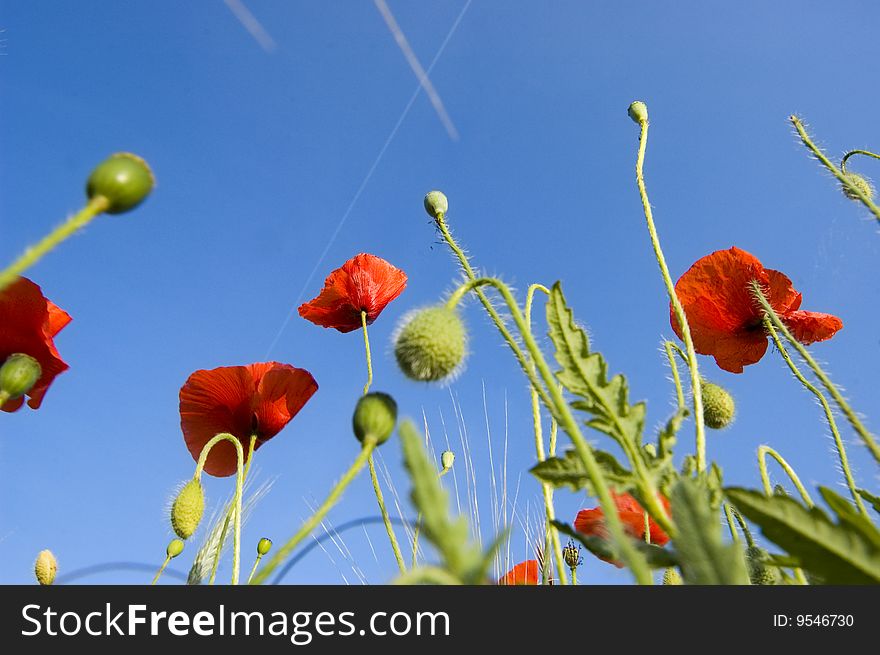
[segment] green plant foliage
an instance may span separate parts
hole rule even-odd
[[[552,521],[551,524],[562,534],[572,538],[580,543],[590,552],[601,559],[611,562],[616,562],[620,560],[620,555],[615,545],[612,541],[595,536],[588,536],[576,531],[571,525],[558,521]],[[645,558],[650,567],[656,569],[665,568],[678,565],[678,561],[675,554],[656,545],[634,540],[637,548]]]
[[[700,585],[749,585],[749,578],[742,551],[734,544],[724,544],[721,534],[721,524],[717,512],[712,509],[709,498],[710,492],[703,484],[689,478],[681,478],[672,490],[671,497],[672,516],[679,532],[673,541],[685,583]]]
[[[462,517],[451,519],[449,515],[449,499],[439,480],[436,469],[429,459],[424,449],[422,437],[411,421],[403,421],[399,427],[405,465],[412,482],[412,501],[422,517],[422,530],[426,538],[434,545],[441,557],[446,571],[463,584],[479,584],[485,582],[489,567],[502,537],[498,537],[487,555],[478,546],[470,541],[467,521]]]
[[[841,520],[836,525],[819,507],[807,508],[793,498],[778,496],[768,497],[757,491],[739,488],[729,488],[724,491],[741,513],[761,528],[763,534],[798,560],[800,567],[829,584],[880,584],[880,532],[864,518],[856,514],[846,501],[827,489],[819,488],[823,496]]]
[[[871,493],[864,489],[858,489],[857,491],[862,498],[870,504],[876,512],[880,513],[880,496],[875,495]]]
[[[538,479],[557,488],[568,487],[575,491],[585,489],[589,495],[595,496],[596,492],[593,489],[582,461],[575,451],[570,449],[566,451],[562,457],[550,457],[539,463],[530,470]],[[594,450],[593,453],[606,481],[619,492],[627,491],[633,484],[632,474],[619,463],[614,456],[604,451]]]

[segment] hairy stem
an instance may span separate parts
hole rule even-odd
[[[390,520],[389,514],[386,508],[382,491],[379,482],[374,462],[374,458],[371,454],[368,461],[372,484],[378,503],[380,511],[387,534],[389,538],[394,555],[401,573],[406,572],[406,567],[394,529]]]

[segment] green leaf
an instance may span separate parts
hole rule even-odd
[[[570,449],[566,451],[562,457],[552,457],[540,462],[530,470],[538,479],[557,488],[568,487],[575,491],[586,489],[589,495],[597,495],[593,489],[586,471],[580,458],[574,450]],[[610,454],[604,451],[594,450],[593,453],[598,465],[602,470],[605,480],[619,492],[623,492],[632,486],[632,474],[628,471]]]
[[[825,501],[837,516],[841,523],[846,524],[861,533],[864,537],[880,549],[880,531],[863,515],[856,509],[855,505],[829,488],[820,486],[819,491]]]
[[[739,488],[728,488],[725,493],[742,514],[761,527],[762,534],[799,560],[803,569],[822,578],[827,584],[880,584],[880,547],[875,538],[860,529],[848,518],[835,525],[819,507],[807,508],[792,498],[779,496],[768,497],[757,491]],[[833,501],[836,509],[844,510]]]
[[[621,560],[620,554],[612,541],[595,536],[589,536],[575,530],[568,524],[555,520],[550,523],[561,533],[579,542],[590,552],[604,561],[617,562]],[[654,569],[665,568],[678,565],[678,561],[675,554],[654,544],[633,540],[637,548],[644,556],[649,566]]]
[[[682,478],[672,489],[671,500],[672,516],[678,531],[674,541],[685,583],[696,585],[749,585],[749,578],[742,552],[737,545],[723,543],[721,533],[721,524],[718,514],[711,508],[708,488],[689,478]]]
[[[608,365],[600,353],[591,351],[589,340],[584,330],[575,323],[572,311],[567,305],[559,281],[552,288],[546,310],[550,337],[555,345],[555,357],[561,368],[557,375],[558,380],[570,392],[580,398],[571,405],[588,413],[594,417],[586,424],[639,451],[644,424],[646,407],[643,402],[630,404],[628,400],[628,387],[625,377],[618,374],[608,380]]]
[[[857,491],[862,498],[872,505],[873,509],[880,514],[880,497],[872,494],[864,489],[857,489]]]
[[[448,494],[442,487],[436,469],[429,459],[422,444],[422,438],[412,422],[407,420],[400,423],[399,431],[403,449],[404,463],[412,482],[412,501],[422,517],[422,530],[425,536],[435,547],[443,560],[446,570],[466,584],[480,584],[483,580],[484,556],[479,547],[470,542],[467,521],[462,517],[450,519]]]
[[[657,443],[658,445],[658,459],[665,460],[673,455],[673,448],[677,440],[677,433],[680,429],[683,422],[690,414],[688,407],[680,407],[669,419],[658,435]]]

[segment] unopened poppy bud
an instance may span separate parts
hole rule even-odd
[[[397,404],[390,395],[380,392],[372,392],[361,397],[357,403],[353,417],[353,429],[358,440],[364,442],[368,437],[376,440],[377,444],[382,444],[390,437],[396,424],[397,412]]]
[[[652,443],[644,444],[644,450],[650,457],[655,458],[657,457],[657,450],[656,445]]]
[[[448,200],[443,192],[435,190],[427,193],[424,199],[424,206],[429,216],[433,218],[438,219],[447,213],[448,209]]]
[[[704,412],[704,422],[707,427],[714,429],[722,429],[727,427],[732,423],[735,413],[735,403],[733,398],[727,390],[716,384],[703,381],[701,386]]]
[[[44,550],[39,553],[34,566],[35,575],[37,580],[40,584],[45,586],[53,584],[57,573],[57,561],[53,553],[49,550]]]
[[[176,535],[185,540],[192,536],[200,523],[204,509],[204,493],[200,481],[194,478],[188,481],[179,492],[172,505],[171,514],[171,525]]]
[[[258,543],[257,548],[257,552],[260,557],[266,555],[270,550],[272,546],[272,541],[267,538],[261,538]]]
[[[122,213],[132,209],[141,203],[150,193],[155,183],[155,179],[149,166],[143,159],[133,154],[123,152],[112,155],[93,170],[87,181],[86,190],[87,196],[91,199],[100,195],[109,201],[109,205],[105,212],[111,214]]]
[[[455,454],[451,451],[444,451],[441,455],[441,466],[444,471],[448,471],[453,467],[455,459]]]
[[[648,119],[648,112],[646,104],[641,101],[633,101],[628,108],[628,114],[632,120],[638,124],[646,123]]]
[[[682,585],[683,581],[681,576],[677,569],[673,567],[667,567],[664,572],[662,584],[665,585]]]
[[[845,196],[851,200],[860,201],[861,199],[858,194],[854,189],[857,189],[870,199],[873,200],[875,194],[875,190],[869,181],[864,177],[855,173],[847,173],[843,175],[847,183],[841,183],[841,188]]]
[[[562,555],[564,563],[571,569],[575,569],[582,563],[582,559],[580,555],[580,548],[570,541],[562,550]]]
[[[185,545],[183,541],[179,539],[173,539],[168,545],[166,550],[166,554],[168,558],[172,559],[177,557],[183,552]]]
[[[769,555],[767,551],[759,547],[752,546],[746,549],[746,556],[750,580],[752,585],[774,585],[779,584],[781,577],[777,568],[769,564]]]
[[[0,392],[10,399],[15,399],[30,391],[42,375],[42,370],[38,361],[29,355],[21,353],[16,353],[9,356],[0,368]]]
[[[412,380],[421,381],[439,381],[454,376],[460,369],[466,355],[467,334],[463,321],[455,310],[442,306],[436,306],[415,311],[406,316],[395,337],[395,356],[401,371]]]

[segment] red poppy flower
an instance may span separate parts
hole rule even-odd
[[[616,505],[618,516],[627,534],[639,540],[645,540],[645,518],[646,512],[634,497],[628,493],[618,495],[612,492],[612,496]],[[581,510],[577,515],[574,524],[576,530],[585,535],[608,539],[609,535],[603,511],[600,506],[596,508]],[[653,519],[649,518],[650,543],[663,547],[669,540],[669,537]],[[668,513],[670,507],[666,498],[661,496],[661,500]],[[600,558],[619,567],[624,566],[621,562]]]
[[[750,283],[755,279],[761,284],[772,307],[797,340],[806,345],[831,338],[844,325],[838,317],[827,314],[799,310],[803,296],[793,288],[791,280],[781,272],[764,268],[760,261],[748,252],[732,246],[729,250],[717,251],[697,261],[676,283],[675,289],[688,321],[696,353],[714,356],[719,368],[734,373],[742,373],[744,366],[758,362],[767,350],[768,340],[762,322],[762,310],[753,297]],[[671,325],[681,339],[681,330],[670,306]]]
[[[69,368],[61,358],[54,344],[54,337],[72,320],[69,315],[43,296],[40,287],[28,279],[21,277],[0,292],[0,365],[12,354],[21,353],[29,355],[38,361],[42,370],[41,376],[27,394],[29,407],[39,409],[44,395],[56,376]],[[6,402],[0,409],[7,412],[14,412],[24,404],[24,396]]]
[[[306,370],[275,362],[270,362],[195,371],[188,379],[179,393],[181,425],[187,447],[196,462],[203,448],[216,434],[225,432],[234,435],[242,444],[246,459],[251,436],[256,435],[255,450],[281,431],[300,410],[317,390],[318,386],[311,374]],[[233,475],[237,469],[237,453],[232,443],[224,440],[213,447],[206,461],[205,472],[218,477]]]
[[[334,328],[344,333],[362,328],[361,312],[366,311],[367,324],[372,324],[386,306],[401,294],[407,283],[407,275],[386,261],[374,255],[362,253],[349,260],[340,268],[335,270],[326,278],[323,289],[317,297],[298,308],[299,316],[325,328]]]
[[[501,578],[499,579],[498,584],[503,586],[512,585],[539,585],[539,564],[537,560],[528,560],[518,564]]]

